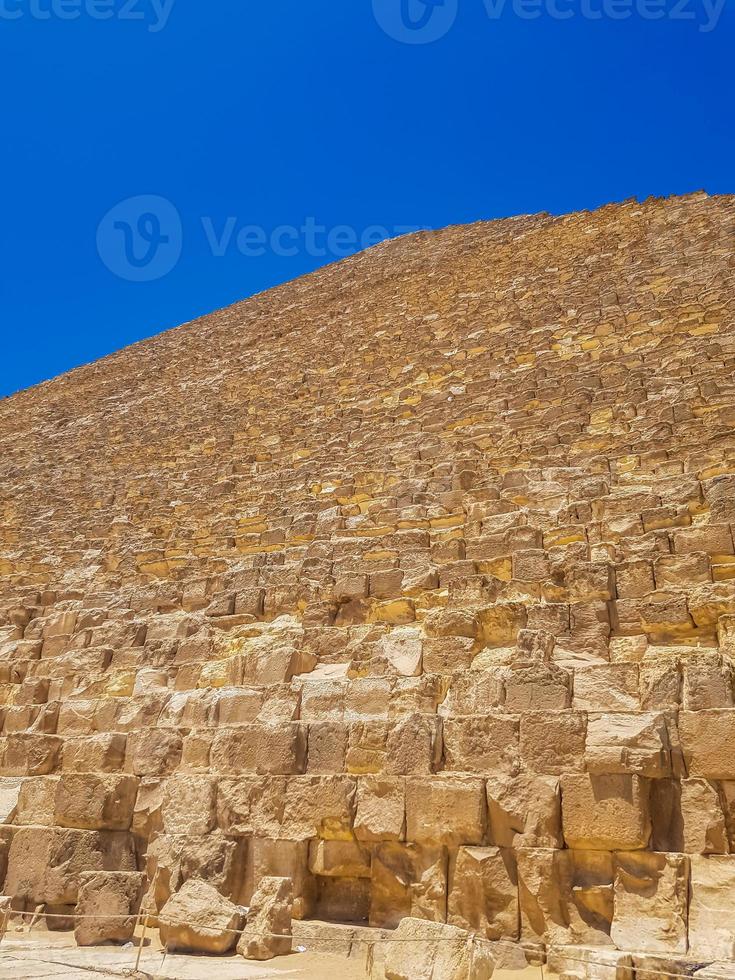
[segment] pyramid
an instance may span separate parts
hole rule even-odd
[[[698,195],[629,202],[562,217],[540,214],[401,237],[0,402],[0,810],[0,873],[7,906],[67,929],[91,909],[117,917],[113,940],[129,938],[139,908],[154,922],[189,882],[204,882],[232,924],[268,878],[290,878],[293,918],[392,930],[407,918],[455,928],[546,960],[553,973],[625,980],[635,968],[691,975],[696,966],[735,959],[735,198]]]

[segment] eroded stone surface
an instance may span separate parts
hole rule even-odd
[[[616,205],[564,218],[540,215],[405,237],[0,402],[0,871],[13,904],[69,926],[87,874],[143,873],[143,908],[154,916],[206,885],[211,890],[200,915],[249,904],[265,878],[290,878],[294,916],[394,928],[406,915],[443,926],[456,921],[492,939],[609,949],[608,971],[627,971],[626,955],[735,959],[730,916],[735,858],[735,332],[732,251],[733,199],[693,196]]]

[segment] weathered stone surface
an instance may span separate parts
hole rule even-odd
[[[650,841],[651,827],[647,781],[637,776],[570,775],[561,778],[563,832],[567,847],[583,850],[632,850],[646,847]]]
[[[293,887],[290,878],[264,877],[260,881],[256,890],[251,899],[247,915],[247,923],[237,945],[237,951],[247,959],[266,960],[290,953],[292,946],[292,927]]]
[[[81,918],[76,921],[74,935],[78,945],[85,946],[108,942],[126,943],[133,938],[137,915],[143,894],[144,874],[136,872],[111,872],[86,873],[81,875],[76,911]]]
[[[618,852],[615,857],[614,913],[610,937],[620,950],[636,949],[647,952],[684,955],[687,951],[687,934],[689,863],[685,855],[669,854],[655,854],[637,851],[628,853]]]
[[[161,941],[169,952],[194,952],[219,954],[226,953],[235,946],[242,923],[242,916],[238,908],[222,896],[214,887],[199,879],[191,879],[183,884],[180,890],[167,901],[158,917]]]
[[[689,909],[689,944],[691,956],[703,960],[735,960],[735,918],[732,913],[735,906],[735,855],[714,856],[691,856],[691,901]]]
[[[385,980],[464,980],[471,976],[475,980],[490,980],[494,967],[489,945],[482,943],[460,928],[445,924],[428,922],[409,917],[403,919],[393,937],[394,941],[388,948],[385,964]]]
[[[404,237],[1,402],[0,713],[0,873],[15,908],[43,906],[48,926],[68,929],[84,874],[143,873],[145,912],[156,915],[184,888],[206,883],[234,905],[248,905],[264,878],[290,877],[295,920],[318,917],[394,927],[407,915],[444,924],[448,916],[487,936],[512,936],[516,904],[522,942],[562,949],[554,963],[572,977],[631,980],[630,950],[645,959],[641,977],[681,958],[685,940],[704,955],[732,960],[730,863],[735,850],[735,387],[735,309],[732,286],[733,198],[696,194],[682,199],[634,201],[565,217],[539,215]]]
[[[518,889],[515,853],[511,850],[498,848],[461,847],[450,864],[447,921],[451,924],[493,940],[518,938],[519,930]]]

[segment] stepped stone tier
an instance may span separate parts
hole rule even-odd
[[[155,916],[192,879],[213,953],[234,946],[236,924],[263,878],[290,878],[294,917],[394,928],[407,916],[525,945],[537,955],[552,947],[585,947],[560,972],[585,973],[577,964],[631,953],[702,964],[735,958],[735,198],[695,196],[606,206],[592,213],[522,217],[400,238],[14,396],[0,404],[0,696],[0,873],[14,910],[41,910],[50,926],[88,932],[73,915],[112,915],[119,941],[131,937],[138,906]]]

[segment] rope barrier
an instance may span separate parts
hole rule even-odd
[[[640,967],[612,962],[601,959],[576,957],[560,951],[558,955],[562,961],[587,966],[600,966],[609,969],[627,969],[633,972],[654,973],[658,976],[677,978],[689,977],[697,969],[701,969],[707,964],[699,960],[677,959],[683,965],[693,967],[691,972],[673,972],[662,969],[655,965]],[[408,944],[424,943],[431,945],[442,943],[457,943],[462,937],[407,938],[391,936],[361,936],[352,934],[348,937],[351,943],[359,943],[368,945],[368,957],[371,950],[374,958],[374,948],[383,944],[397,943]],[[120,914],[44,913],[71,920],[106,920],[110,921],[129,920],[136,916],[132,913],[126,915]],[[210,930],[237,936],[246,935],[259,938],[294,938],[293,935],[253,930],[246,927],[240,930],[216,926]],[[520,942],[504,939],[491,940],[476,934],[468,934],[473,947],[477,941],[488,944],[491,948],[504,947],[525,955],[527,950]],[[597,947],[595,951],[609,950],[611,954],[622,956],[656,956],[644,951],[627,953],[611,947]],[[335,936],[313,936],[301,940],[311,945],[335,943]],[[8,910],[6,918],[16,917],[38,919],[40,913]],[[708,973],[708,980],[733,980],[733,973]],[[145,913],[144,936],[152,913]],[[189,926],[189,922],[173,921],[171,926]],[[569,947],[571,954],[580,947]],[[666,961],[673,957],[661,956]],[[142,941],[138,950],[139,954],[143,946]],[[136,957],[136,966],[141,958]],[[543,974],[543,963],[539,965]],[[356,924],[355,928],[365,928]],[[432,920],[425,920],[429,925]]]

